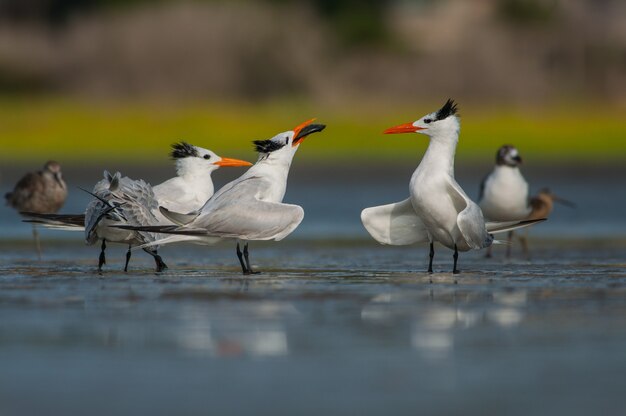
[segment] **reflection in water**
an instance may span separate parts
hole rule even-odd
[[[380,325],[396,325],[403,320],[409,320],[410,342],[411,346],[430,359],[446,358],[454,351],[455,339],[463,330],[468,330],[479,325],[494,325],[504,328],[511,328],[520,324],[524,318],[528,295],[526,290],[506,291],[497,291],[479,294],[464,292],[460,290],[451,292],[448,288],[440,290],[430,290],[426,293],[406,295],[402,293],[386,293],[375,296],[361,309],[361,319],[365,322]]]
[[[187,353],[220,357],[247,355],[254,356],[280,356],[287,355],[289,351],[287,334],[280,321],[295,310],[293,305],[280,302],[248,302],[244,305],[239,305],[238,311],[224,311],[224,304],[217,317],[205,304],[188,304],[183,307],[181,315],[182,321],[177,331],[178,347]]]

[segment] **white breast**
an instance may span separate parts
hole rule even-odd
[[[517,220],[525,218],[529,215],[530,211],[528,204],[528,184],[517,167],[497,166],[485,181],[482,199],[480,200],[479,205],[486,219],[492,221],[506,221]]]

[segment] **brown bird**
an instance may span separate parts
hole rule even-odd
[[[531,210],[526,219],[531,220],[541,218],[547,218],[551,213],[554,206],[554,201],[571,208],[576,208],[576,204],[573,203],[556,195],[548,188],[542,188],[538,194],[530,198],[528,205]],[[520,235],[519,239],[522,245],[523,252],[526,258],[530,258],[528,247],[527,236],[525,235]],[[507,253],[507,256],[510,256],[510,248]]]
[[[41,171],[28,173],[18,181],[13,191],[6,194],[5,196],[7,204],[12,207],[21,212],[25,211],[30,212],[51,214],[57,212],[63,205],[67,196],[67,187],[62,178],[61,167],[59,163],[55,161],[48,161]],[[41,250],[37,228],[33,224],[33,234],[39,258],[41,258]]]

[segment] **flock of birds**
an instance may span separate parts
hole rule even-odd
[[[48,162],[42,171],[25,175],[6,196],[7,204],[19,210],[32,224],[39,255],[40,251],[36,225],[52,228],[84,231],[87,244],[93,245],[101,241],[98,271],[106,262],[105,249],[108,242],[128,244],[124,271],[127,271],[133,248],[140,248],[154,257],[157,273],[167,268],[157,250],[163,245],[182,242],[210,245],[222,240],[236,240],[236,251],[243,274],[255,274],[249,258],[249,241],[282,240],[298,227],[304,216],[303,207],[283,203],[290,166],[297,150],[307,136],[324,130],[325,126],[310,120],[269,139],[253,141],[259,156],[256,163],[221,157],[209,150],[183,142],[172,145],[171,157],[176,161],[177,176],[155,186],[105,171],[104,176],[89,193],[93,196],[84,213],[75,215],[57,214],[68,194],[59,163]],[[528,184],[518,168],[522,158],[513,146],[504,146],[498,150],[495,169],[482,181],[478,205],[471,200],[454,178],[454,158],[460,130],[456,104],[450,99],[438,111],[428,114],[416,121],[387,129],[385,134],[420,133],[431,137],[428,149],[411,178],[408,198],[400,202],[363,209],[361,216],[362,223],[371,236],[382,244],[399,245],[430,243],[428,272],[433,272],[434,242],[454,251],[453,273],[457,273],[458,252],[490,248],[495,242],[493,234],[508,233],[509,244],[515,230],[544,221],[552,209],[553,200],[572,205],[546,190],[529,199]],[[251,166],[245,173],[215,192],[211,177],[212,171],[225,166]],[[522,238],[524,250],[527,255],[526,239]]]

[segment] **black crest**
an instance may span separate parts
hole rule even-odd
[[[172,145],[172,151],[170,155],[172,159],[179,159],[189,157],[199,157],[198,153],[195,147],[183,141]]]
[[[252,142],[255,146],[255,150],[260,153],[270,153],[280,149],[286,145],[283,143],[277,142],[269,139],[267,140],[256,140]]]
[[[457,113],[457,106],[455,102],[451,99],[448,99],[442,108],[437,111],[436,116],[436,120],[442,120],[452,115],[456,115]]]

